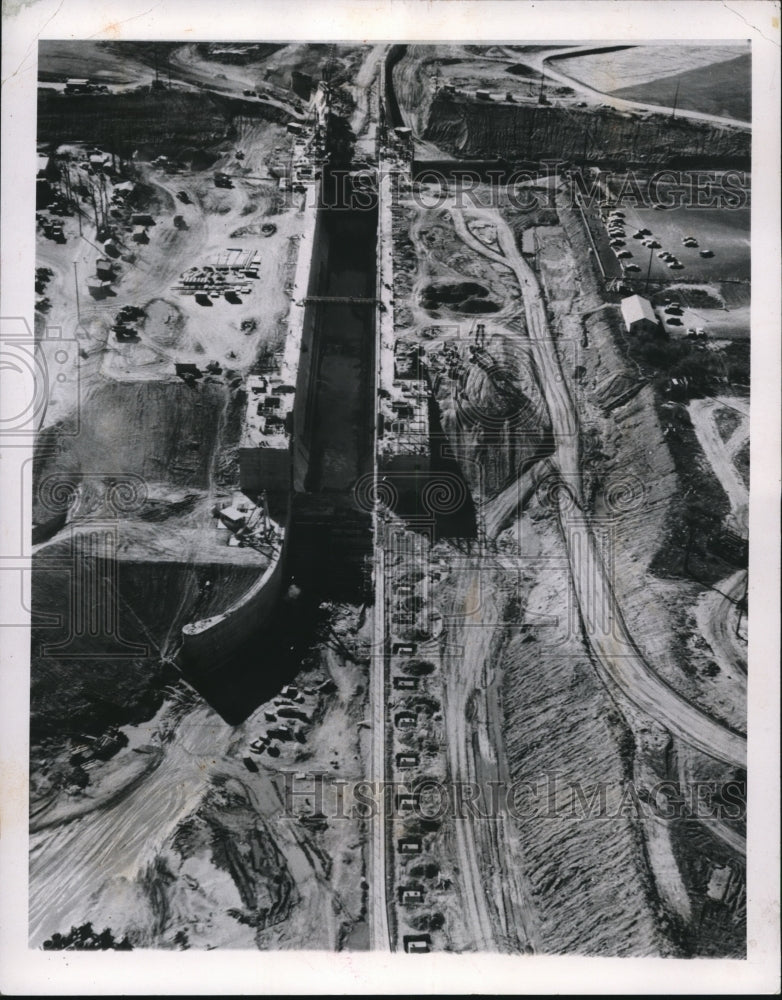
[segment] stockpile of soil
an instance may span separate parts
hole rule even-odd
[[[421,296],[421,306],[430,311],[435,311],[444,307],[460,313],[492,313],[497,312],[501,309],[501,305],[489,298],[489,291],[483,286],[474,282],[431,283],[422,289]]]
[[[437,382],[437,399],[443,427],[460,465],[474,492],[480,493],[482,501],[491,499],[533,463],[553,451],[550,422],[547,407],[531,370],[529,360],[519,349],[518,343],[495,335],[489,345],[491,359],[486,367],[474,364],[468,366],[462,387],[454,398],[452,380],[444,377]]]
[[[507,757],[512,783],[528,783],[537,789],[535,797],[520,797],[516,826],[538,926],[537,949],[542,952],[622,956],[672,954],[675,950],[659,930],[653,888],[647,870],[641,830],[630,809],[620,810],[625,780],[631,776],[632,740],[615,706],[594,674],[581,642],[570,588],[562,547],[554,526],[540,521],[522,531],[524,565],[546,564],[545,575],[532,588],[522,613],[530,623],[545,615],[550,625],[515,630],[502,655],[504,724]],[[595,807],[582,805],[579,794],[584,795]],[[602,816],[601,788],[605,790]]]
[[[393,89],[399,104],[404,107],[414,131],[418,135],[422,135],[427,121],[432,95],[429,64],[435,54],[432,46],[420,46],[413,45],[405,47],[405,53],[395,61],[392,70]],[[401,120],[394,125],[408,123]]]
[[[177,883],[192,883],[185,873],[189,870],[214,870],[215,881],[226,881],[218,875],[225,872],[235,887],[239,905],[227,911],[240,924],[259,930],[287,919],[292,905],[298,900],[295,884],[282,855],[262,818],[253,806],[245,789],[239,781],[217,779],[211,786],[202,804],[178,828],[166,857],[167,866],[173,867],[174,876],[167,879],[153,870],[149,872],[149,890],[162,896],[158,908],[166,918],[165,937],[193,933],[194,913],[186,904],[188,895]]]

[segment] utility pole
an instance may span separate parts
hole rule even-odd
[[[79,228],[79,232],[80,238],[83,234],[82,227],[82,207],[79,199],[74,197],[74,203],[76,211]]]
[[[677,83],[674,99],[672,110],[671,119],[672,120],[675,118],[680,84],[680,80]]]
[[[653,248],[650,248],[649,262],[646,279],[645,288],[645,294],[648,294],[648,289],[650,277],[651,268],[653,260]]]
[[[685,554],[683,565],[683,571],[689,575],[690,572],[689,567],[689,562],[690,552],[694,539],[696,528],[694,521],[690,520],[688,527],[688,537]]]
[[[94,185],[91,181],[90,186],[90,195],[93,208],[96,232],[99,228],[98,216],[96,199],[95,196]]]
[[[80,317],[80,307],[78,286],[77,262],[75,258],[73,262],[74,276],[75,292],[77,312],[77,319],[79,323],[81,322]]]
[[[745,580],[745,585],[744,596],[737,604],[738,610],[738,614],[735,632],[736,637],[739,637],[742,617],[742,608],[747,603],[748,591],[748,574]]]

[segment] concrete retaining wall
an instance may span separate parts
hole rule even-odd
[[[317,295],[328,266],[329,238],[322,209],[312,205],[306,210],[313,213],[311,223],[307,226],[303,239],[308,241],[311,252],[305,255],[306,243],[301,246],[293,294],[294,302],[291,309],[289,337],[288,342],[296,350],[297,362],[295,377],[296,390],[292,444],[293,488],[295,492],[303,492],[310,459],[311,423],[313,411],[312,399],[315,389],[311,376],[318,348],[316,336],[320,320],[320,307],[318,303],[303,303],[304,297]],[[320,196],[320,185],[311,190],[311,196],[317,201]]]
[[[182,628],[182,657],[187,665],[209,672],[218,668],[238,645],[244,642],[251,633],[265,623],[275,608],[280,597],[285,574],[286,550],[288,532],[287,528],[279,556],[267,568],[259,579],[246,591],[244,595],[222,614],[188,624]]]
[[[247,495],[259,494],[264,490],[270,493],[284,493],[290,489],[291,471],[291,458],[289,449],[250,447],[241,447],[239,451],[240,473],[240,489]]]
[[[286,494],[289,504],[291,480],[295,491],[302,492],[309,464],[309,421],[312,408],[310,404],[313,357],[317,349],[318,304],[303,302],[307,295],[316,295],[328,261],[328,237],[319,207],[320,185],[315,185],[308,191],[305,222],[300,244],[281,373],[284,382],[297,385],[293,414],[293,432],[288,448],[243,448],[240,452],[241,485],[244,492],[259,493],[264,489],[274,494]],[[238,601],[221,614],[186,625],[182,631],[182,656],[187,663],[203,670],[214,670],[255,630],[262,626],[274,610],[280,597],[286,572],[287,550],[290,533],[290,516],[289,512],[280,555]]]

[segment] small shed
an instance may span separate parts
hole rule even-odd
[[[663,336],[663,331],[653,308],[649,300],[639,295],[633,295],[622,299],[621,304],[621,310],[627,331],[631,334],[653,336]]]
[[[49,180],[57,176],[57,169],[56,164],[52,157],[42,154],[37,154],[37,179]]]
[[[732,878],[732,869],[728,866],[716,866],[711,870],[709,881],[707,887],[707,898],[716,902],[723,902],[727,894]]]
[[[233,505],[220,510],[219,515],[220,520],[230,528],[235,530],[245,525],[247,518],[246,514]]]
[[[423,902],[424,896],[423,889],[418,886],[408,885],[399,887],[398,892],[399,902],[403,905],[413,905]]]

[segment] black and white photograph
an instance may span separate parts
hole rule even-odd
[[[584,26],[515,2],[485,5],[506,20],[480,30],[480,4],[435,31],[418,22],[315,31],[335,4],[309,3],[277,24],[261,4],[242,22],[232,4],[224,35],[218,10],[169,3],[164,35],[131,22],[57,34],[57,7],[24,56],[29,108],[20,147],[4,146],[3,264],[26,243],[2,310],[3,484],[20,508],[3,544],[2,631],[14,641],[3,682],[12,685],[23,763],[13,772],[15,875],[25,887],[11,917],[20,947],[53,970],[113,951],[117,970],[150,960],[231,964],[272,955],[286,962],[293,989],[298,953],[322,952],[348,962],[398,961],[413,991],[439,991],[428,963],[472,955],[517,959],[506,993],[535,959],[623,959],[628,991],[644,992],[643,959],[684,971],[674,991],[696,989],[700,969],[729,992],[746,981],[718,978],[719,959],[763,993],[779,987],[757,944],[778,933],[778,696],[779,324],[778,64],[765,90],[753,86],[779,46],[778,4],[668,4],[543,4],[585,12]],[[674,30],[671,7],[723,12]],[[16,172],[25,178],[25,198],[6,222]],[[778,142],[759,152],[758,127]]]

